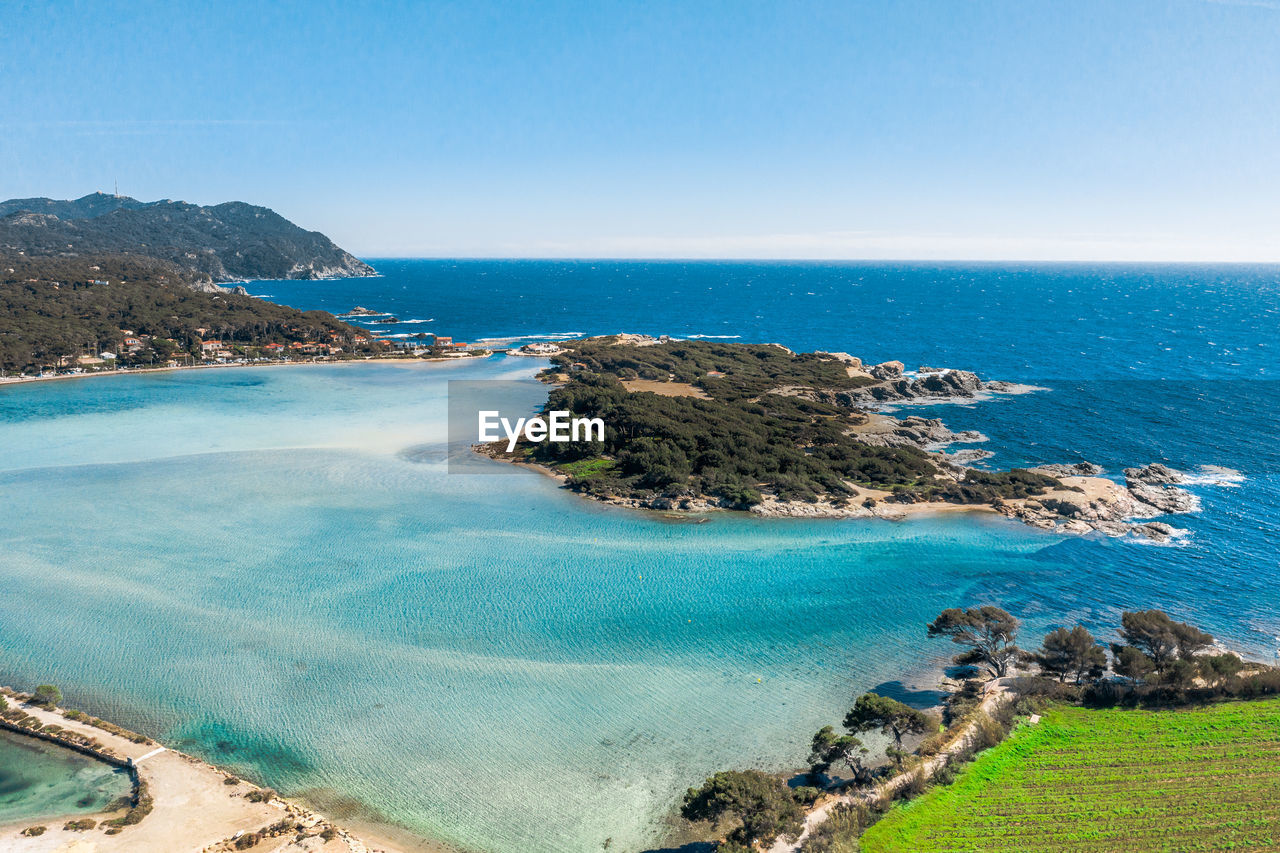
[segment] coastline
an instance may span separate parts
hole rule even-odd
[[[77,374],[59,374],[29,377],[0,377],[0,388],[50,381],[85,379],[212,369],[338,365],[375,362],[389,364],[400,363],[406,365],[425,362],[449,362],[475,358],[486,358],[494,353],[490,350],[479,350],[462,354],[430,357],[378,356],[331,360],[285,361],[272,361],[237,363],[219,363],[94,371]]]
[[[372,826],[363,826],[360,837],[311,808],[251,783],[198,758],[167,748],[146,737],[140,743],[118,732],[105,730],[41,707],[22,704],[21,710],[42,723],[95,741],[104,754],[128,761],[154,802],[152,810],[137,823],[123,827],[118,834],[107,834],[102,819],[117,814],[121,809],[90,815],[74,815],[75,819],[91,818],[103,825],[71,836],[57,824],[66,818],[29,819],[0,826],[0,848],[33,853],[66,849],[63,842],[78,838],[93,838],[89,848],[97,853],[170,853],[177,850],[229,850],[239,837],[273,827],[283,820],[299,828],[269,836],[276,841],[292,835],[294,839],[268,849],[282,853],[317,851],[332,853],[452,853],[447,847],[405,847],[380,836]],[[33,825],[47,825],[48,831],[36,837],[23,836],[22,830]],[[312,832],[319,845],[297,840],[296,836]],[[332,837],[323,840],[319,835],[332,827]]]
[[[851,484],[854,494],[841,506],[829,500],[812,501],[782,500],[767,494],[760,503],[745,510],[703,497],[642,499],[580,492],[572,489],[567,475],[539,462],[513,458],[491,446],[473,445],[472,451],[498,462],[530,470],[549,478],[588,501],[638,511],[656,513],[666,517],[694,519],[712,513],[734,513],[763,518],[828,519],[903,521],[926,517],[964,513],[1000,515],[1020,523],[1062,535],[1088,535],[1096,533],[1112,537],[1131,535],[1159,544],[1179,541],[1186,533],[1161,521],[1147,521],[1157,509],[1135,501],[1132,488],[1103,476],[1062,476],[1062,487],[1031,497],[1012,499],[995,504],[930,501],[903,503],[892,501],[892,493]],[[1170,510],[1170,514],[1195,510]]]
[[[961,513],[999,513],[994,507],[981,504],[960,504],[937,501],[922,502],[910,504],[880,503],[873,509],[859,506],[839,507],[828,501],[809,503],[797,501],[779,501],[768,495],[763,503],[746,511],[697,499],[688,500],[677,506],[652,506],[633,498],[592,495],[575,492],[583,499],[606,505],[664,514],[668,516],[693,517],[709,513],[735,513],[773,518],[870,519],[901,521],[920,516]],[[481,444],[472,448],[479,454],[503,463],[535,472],[568,488],[568,476],[546,465],[536,462],[504,458],[502,454],[489,453]],[[857,491],[856,500],[872,497],[881,501],[891,493],[854,486]]]

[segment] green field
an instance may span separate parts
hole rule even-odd
[[[981,754],[951,785],[937,787],[914,801],[895,808],[862,836],[863,850],[873,853],[940,851],[1245,851],[1280,850],[1280,700],[1229,703],[1190,710],[1093,710],[1075,707],[1053,707],[1036,725],[1022,724],[1005,742]]]

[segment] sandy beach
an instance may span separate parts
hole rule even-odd
[[[492,351],[478,350],[473,352],[424,358],[391,355],[332,360],[280,361],[199,364],[170,367],[156,367],[93,371],[76,374],[54,374],[26,377],[0,377],[0,388],[40,382],[126,376],[199,370],[238,368],[287,367],[373,363],[407,366],[425,362],[450,362],[466,358],[484,357],[490,355]]]
[[[141,821],[111,836],[101,826],[81,831],[63,829],[68,817],[27,820],[0,828],[0,849],[24,853],[211,853],[232,849],[280,853],[413,853],[447,850],[439,846],[399,844],[376,836],[364,825],[360,837],[300,804],[275,796],[256,803],[246,795],[264,790],[243,780],[227,783],[236,777],[189,755],[164,748],[153,742],[137,743],[125,737],[65,717],[59,712],[25,705],[21,708],[46,726],[53,725],[90,737],[119,757],[131,759],[154,802],[153,810]],[[281,825],[286,820],[290,830],[271,835],[245,847],[236,847],[237,839]],[[36,824],[48,829],[36,837],[24,836],[23,830]],[[98,823],[123,813],[119,811],[88,816]],[[332,826],[331,838],[320,834]]]

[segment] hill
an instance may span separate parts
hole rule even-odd
[[[71,256],[108,253],[146,255],[220,282],[256,279],[313,279],[375,275],[373,268],[343,250],[318,231],[306,231],[268,208],[235,201],[207,207],[173,200],[143,202],[126,197],[97,193],[73,200],[38,198],[16,199],[0,202],[0,252],[44,256]]]
[[[316,355],[345,357],[380,353],[386,348],[368,339],[367,333],[321,311],[302,311],[232,292],[202,292],[192,288],[192,272],[165,261],[134,255],[102,255],[71,258],[0,254],[0,372],[8,373],[59,368],[163,365],[174,359],[187,364],[230,359]],[[106,365],[99,354],[113,353]]]

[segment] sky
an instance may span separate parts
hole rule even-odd
[[[0,196],[74,198],[99,189],[140,198],[260,203],[364,257],[641,257],[1280,261],[1280,0],[1013,0],[629,2],[240,2],[0,0]]]

